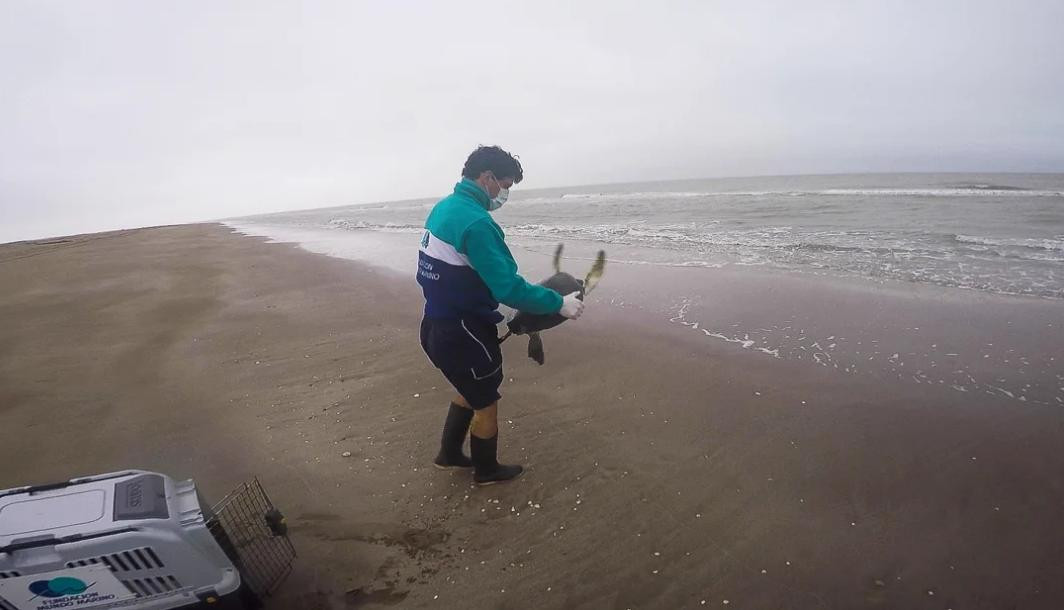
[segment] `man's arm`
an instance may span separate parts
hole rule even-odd
[[[536,314],[545,314],[556,313],[562,308],[563,297],[553,290],[528,282],[518,274],[517,265],[504,241],[502,232],[487,218],[475,222],[468,228],[459,249],[469,260],[470,264],[483,280],[497,301],[518,310]]]

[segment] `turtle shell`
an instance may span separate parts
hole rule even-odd
[[[555,327],[565,321],[565,317],[558,313],[550,314],[534,314],[526,312],[520,312],[506,324],[512,334],[525,334],[544,330]],[[583,300],[583,282],[564,272],[558,272],[540,283],[540,285],[553,290],[560,294],[565,295],[575,292],[579,292],[579,298]]]

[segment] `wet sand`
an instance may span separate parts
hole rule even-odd
[[[671,608],[773,608],[1058,608],[1064,606],[1064,532],[1061,525],[1064,417],[1053,401],[1055,302],[970,299],[936,291],[855,288],[830,282],[695,270],[612,269],[584,318],[545,336],[548,363],[540,368],[525,357],[523,338],[504,343],[508,371],[500,412],[502,457],[524,462],[529,472],[512,484],[472,489],[468,473],[443,473],[429,467],[450,393],[416,344],[421,301],[416,283],[383,270],[234,234],[220,225],[193,225],[84,236],[57,243],[0,245],[0,488],[136,467],[192,478],[213,498],[256,474],[287,515],[299,557],[293,573],[268,607]],[[929,319],[960,345],[1030,337],[1024,356],[1039,364],[1032,402],[869,371],[847,372],[809,358],[779,358],[706,335],[690,325],[789,319],[808,313],[809,337],[825,322],[899,342]],[[669,296],[649,307],[625,306],[624,292],[655,295],[684,282],[697,284],[698,302],[718,304],[677,320],[679,302]]]

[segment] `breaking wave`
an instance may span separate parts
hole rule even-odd
[[[1048,239],[1010,238],[1001,238],[985,237],[962,235],[956,235],[954,239],[959,243],[998,247],[1013,247],[1052,251],[1060,252],[1064,252],[1064,236],[1057,236],[1056,238]]]
[[[915,197],[936,198],[987,197],[1039,197],[1064,198],[1064,191],[1027,189],[1002,185],[963,185],[954,187],[936,188],[849,188],[814,190],[762,190],[683,192],[661,191],[618,193],[603,192],[599,193],[565,193],[555,197],[538,197],[522,200],[522,203],[548,203],[568,200],[591,201],[638,201],[668,199],[715,198],[724,197],[838,197],[842,196],[861,197]]]
[[[424,230],[423,226],[410,224],[398,223],[375,223],[363,221],[356,221],[345,219],[336,218],[328,221],[327,226],[332,229],[351,230],[369,230],[382,232],[399,233],[419,233]]]

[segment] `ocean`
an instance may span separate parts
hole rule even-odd
[[[663,266],[726,267],[752,266],[788,272],[927,284],[991,293],[1053,299],[1064,299],[1064,174],[873,174],[863,175],[793,176],[672,181],[526,190],[518,184],[506,206],[494,214],[515,246],[547,253],[558,242],[593,242],[608,248],[611,261]],[[229,224],[272,236],[320,234],[360,234],[373,242],[371,234],[418,234],[427,214],[438,198],[378,203],[291,212],[237,219]],[[440,197],[448,193],[450,185],[441,185]]]

